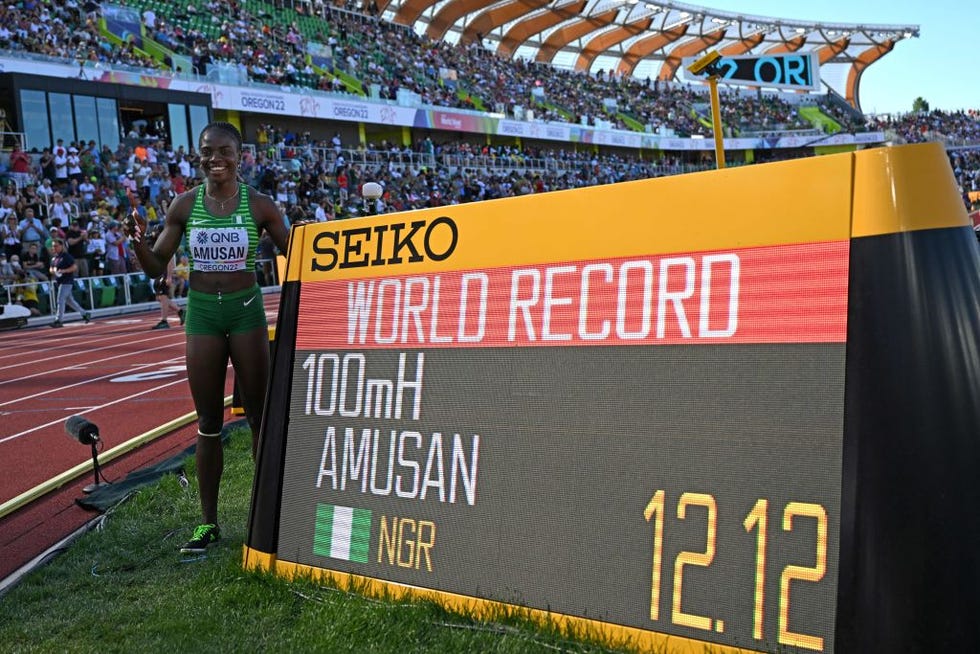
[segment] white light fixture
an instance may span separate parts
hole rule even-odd
[[[376,200],[383,195],[383,187],[379,184],[375,182],[368,182],[363,185],[361,194],[365,199],[372,200]]]

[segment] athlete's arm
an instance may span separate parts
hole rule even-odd
[[[172,260],[183,236],[196,194],[195,189],[179,195],[169,206],[162,231],[151,249],[145,241],[146,221],[134,210],[125,223],[126,231],[133,237],[134,243],[133,249],[145,273],[152,278],[161,277],[167,270],[168,262]]]
[[[255,221],[260,231],[264,230],[268,232],[274,243],[281,253],[285,255],[288,249],[289,231],[286,226],[285,219],[272,198],[249,187],[250,203]]]

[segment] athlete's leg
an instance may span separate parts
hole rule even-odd
[[[198,416],[198,435],[196,453],[196,463],[200,492],[200,498],[204,523],[218,524],[217,514],[218,494],[223,467],[223,453],[220,435],[224,416],[224,391],[229,350],[227,340],[223,335],[187,335],[186,359],[189,383],[193,400]]]
[[[268,328],[264,325],[242,333],[234,333],[229,337],[231,358],[235,371],[243,406],[252,432],[252,450],[254,458],[257,451],[258,439],[263,407],[268,386],[270,366]]]

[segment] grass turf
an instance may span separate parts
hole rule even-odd
[[[0,642],[5,652],[114,652],[139,653],[197,651],[234,652],[572,652],[617,652],[629,649],[613,649],[580,634],[526,620],[517,609],[489,622],[450,612],[431,602],[375,599],[309,579],[285,580],[266,573],[242,570],[241,563],[253,474],[247,431],[238,430],[227,443],[220,504],[223,540],[201,557],[184,557],[177,552],[200,518],[192,459],[186,461],[190,487],[183,487],[172,474],[107,512],[99,527],[88,532],[48,564],[32,572],[0,599]]]

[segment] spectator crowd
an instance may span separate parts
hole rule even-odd
[[[205,75],[213,65],[235,68],[251,82],[302,87],[395,100],[402,91],[416,95],[421,103],[435,106],[521,115],[518,109],[532,109],[537,117],[551,121],[639,130],[665,130],[681,136],[710,134],[710,113],[697,110],[708,101],[705,87],[634,78],[607,71],[585,74],[495,55],[478,39],[467,45],[454,45],[416,34],[411,28],[378,19],[375,3],[353,4],[354,12],[323,2],[295,3],[296,11],[263,4],[268,9],[257,14],[240,2],[207,0],[176,8],[166,16],[158,15],[149,1],[130,4],[141,11],[147,36],[192,63],[192,72]],[[78,3],[73,0],[28,1],[0,7],[0,49],[43,54],[96,65],[102,63],[166,70],[180,67],[171,56],[155,60],[127,42],[115,47],[98,29],[100,6],[97,2]],[[816,129],[798,115],[797,105],[779,94],[767,94],[757,98],[725,103],[724,124],[734,134],[748,131]],[[312,44],[324,55],[315,58],[310,54]],[[860,129],[861,125],[847,124],[847,129]]]
[[[247,148],[240,168],[244,180],[275,199],[290,222],[326,221],[371,213],[408,210],[647,178],[691,170],[690,166],[668,156],[653,162],[611,154],[480,144],[458,140],[438,145],[427,137],[409,148],[388,144],[342,144],[338,133],[329,141],[319,141],[265,124],[256,131],[256,143]],[[124,139],[116,150],[91,142],[57,142],[33,157],[15,146],[0,174],[0,235],[3,241],[2,282],[29,279],[46,282],[52,242],[64,238],[68,251],[80,264],[79,276],[134,273],[138,265],[120,223],[134,208],[146,219],[150,230],[160,229],[172,198],[199,183],[199,157],[194,149],[172,148],[151,123],[131,139]],[[359,191],[369,180],[382,184],[384,195],[369,205]],[[275,254],[268,243],[261,243],[263,258],[271,259]],[[187,286],[185,278],[170,281],[179,290]]]
[[[246,181],[274,198],[290,222],[333,220],[365,214],[416,209],[649,178],[713,166],[710,160],[694,165],[668,154],[653,161],[618,153],[566,148],[487,144],[457,136],[440,144],[427,137],[409,146],[389,143],[342,143],[339,133],[326,140],[269,125],[250,135],[241,168]],[[79,264],[79,277],[134,272],[138,266],[120,220],[134,208],[158,231],[172,198],[198,183],[198,153],[170,146],[167,126],[162,120],[127,126],[125,137],[116,149],[90,142],[55,142],[38,153],[27,153],[15,146],[6,158],[0,157],[0,283],[16,289],[21,302],[37,311],[37,284],[48,281],[53,244],[60,239]],[[323,8],[327,17],[315,38],[331,47],[336,67],[386,99],[406,88],[431,105],[469,108],[500,107],[511,110],[535,96],[539,113],[550,120],[608,119],[622,128],[625,115],[645,124],[693,135],[706,131],[696,110],[704,95],[688,86],[651,83],[602,73],[592,76],[549,69],[518,61],[503,63],[478,44],[464,47],[429,41],[409,30],[363,15]],[[143,19],[158,41],[192,57],[196,68],[218,60],[244,66],[252,80],[293,85],[302,77],[325,90],[350,91],[349,81],[314,70],[305,54],[308,36],[293,25],[284,29],[250,14],[236,2],[209,2],[197,8],[192,4],[176,15],[203,12],[216,27],[221,39],[144,12]],[[0,48],[84,60],[142,66],[160,65],[126,45],[114,46],[100,35],[97,25],[99,4],[66,0],[0,5]],[[960,146],[949,150],[950,163],[966,202],[980,195],[980,125],[977,111],[935,112],[868,118],[868,127],[888,133],[897,142],[939,140]],[[748,130],[790,130],[807,128],[791,104],[774,96],[736,97],[726,104],[724,121]],[[187,286],[186,253],[179,252],[171,285],[179,295]],[[359,192],[366,181],[381,184],[384,194],[369,204]],[[442,72],[451,67],[466,84],[447,84]],[[271,259],[275,253],[270,242],[260,243],[259,259]],[[604,98],[623,111],[609,113]]]

